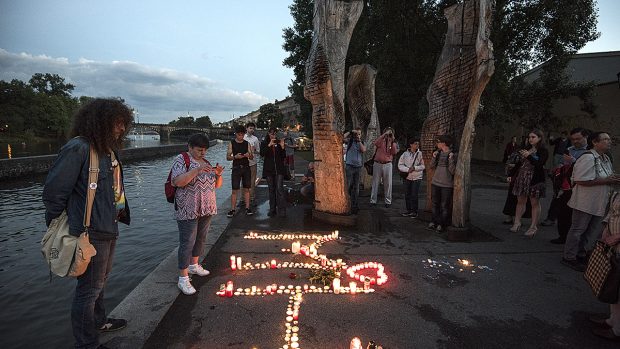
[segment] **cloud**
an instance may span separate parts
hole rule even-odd
[[[167,69],[150,67],[127,61],[100,62],[83,58],[71,63],[67,58],[22,53],[14,54],[0,48],[0,79],[7,81],[14,79],[28,81],[34,73],[53,73],[64,77],[67,82],[75,85],[74,96],[110,97],[121,96],[127,103],[138,111],[142,122],[165,123],[188,113],[195,117],[209,115],[214,122],[229,120],[232,115],[243,115],[258,108],[262,104],[270,102],[268,98],[251,91],[237,91],[221,86],[215,81],[193,74]]]

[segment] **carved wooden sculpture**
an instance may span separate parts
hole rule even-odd
[[[380,135],[380,129],[375,100],[375,82],[377,71],[370,65],[366,64],[350,66],[349,70],[347,84],[347,100],[352,119],[353,128],[360,127],[362,130],[363,140],[367,148],[362,161],[366,161],[373,156],[375,149],[373,141]],[[371,184],[372,176],[367,175],[365,169],[362,169],[361,181],[365,188],[370,188]]]
[[[454,135],[456,145],[460,144],[455,178],[452,222],[454,227],[464,227],[469,215],[470,189],[470,165],[472,145],[475,133],[474,122],[478,112],[480,97],[494,70],[492,54],[492,45],[489,38],[492,8],[491,0],[465,0],[464,2],[447,8],[444,13],[448,21],[448,29],[445,43],[437,67],[434,80],[428,90],[429,114],[423,125],[421,145],[427,165],[431,161],[432,153],[435,149],[437,135],[445,134]],[[427,209],[431,207],[430,191],[433,172],[429,169],[427,179]]]
[[[343,103],[344,95],[345,61],[349,43],[354,28],[362,12],[363,4],[361,0],[338,1],[334,0],[316,0],[314,8],[314,33],[311,51],[306,66],[306,83],[303,96],[313,105],[313,123],[315,170],[315,210],[335,214],[346,214],[349,210],[349,200],[346,194],[343,155],[344,107]]]

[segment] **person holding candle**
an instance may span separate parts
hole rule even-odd
[[[214,167],[205,157],[209,144],[209,139],[203,134],[193,134],[188,141],[188,153],[190,157],[190,164],[187,169],[182,155],[177,156],[172,166],[171,175],[172,184],[177,188],[175,195],[175,215],[179,231],[178,263],[179,273],[178,287],[186,295],[194,294],[196,290],[189,281],[189,274],[204,276],[209,275],[209,271],[204,269],[198,262],[199,257],[204,251],[206,237],[212,217],[217,214],[217,207],[215,189],[220,188],[222,184],[222,177],[223,167],[218,164]]]

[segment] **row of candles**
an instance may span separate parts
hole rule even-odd
[[[334,240],[339,238],[339,232],[340,231],[336,230],[329,234],[295,234],[291,233],[287,234],[259,234],[255,232],[250,232],[244,236],[244,239],[274,240],[294,240],[301,239],[316,240],[327,241]]]
[[[258,263],[253,264],[248,262],[249,263],[242,264],[242,258],[234,255],[230,256],[230,267],[233,271],[238,270],[272,269],[290,268],[311,269],[339,269],[346,268],[346,263],[343,263],[342,259],[338,259],[333,261],[328,259],[323,255],[318,258],[320,260],[320,264],[316,263],[285,262],[279,263],[274,259],[268,262]]]
[[[340,278],[335,278],[332,282],[332,286],[318,286],[305,284],[301,286],[286,285],[288,286],[274,284],[265,286],[264,288],[255,285],[245,288],[238,288],[235,290],[233,282],[230,279],[226,284],[222,284],[219,291],[215,293],[222,297],[245,296],[262,296],[280,294],[309,293],[324,293],[343,294],[372,293],[376,291],[371,286],[368,278],[359,284],[355,281],[350,281],[348,287],[343,286]]]

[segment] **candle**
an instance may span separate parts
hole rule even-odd
[[[338,239],[339,235],[339,231],[337,229],[334,234],[335,239]]]
[[[267,285],[266,289],[265,289],[267,294],[272,294],[272,289],[271,285]]]
[[[236,262],[237,268],[242,269],[242,259],[241,257],[237,257],[236,260]]]
[[[332,285],[333,285],[333,289],[335,294],[339,294],[340,292],[340,279],[338,278],[334,278]]]
[[[308,247],[305,245],[304,245],[300,247],[300,253],[304,255],[308,255]]]
[[[342,263],[342,259],[338,259],[336,260],[337,266],[337,267],[341,267]]]
[[[323,266],[323,267],[327,265],[327,257],[325,255],[321,255],[321,266]]]
[[[292,252],[294,254],[298,254],[300,252],[300,248],[301,244],[299,241],[296,241],[292,243],[291,253]]]
[[[313,256],[317,254],[317,250],[314,244],[310,245],[310,247],[309,252],[311,256]]]
[[[272,259],[270,264],[270,268],[272,269],[276,269],[277,265],[276,260],[274,259]]]
[[[357,283],[355,281],[351,281],[349,284],[350,289],[350,293],[353,294],[355,294],[357,290]]]
[[[229,280],[226,285],[226,296],[228,297],[232,297],[233,295],[234,285],[233,287],[233,282]]]
[[[364,285],[364,289],[365,291],[370,289],[370,279],[369,277],[365,277],[363,281]]]
[[[362,349],[362,347],[361,340],[357,337],[356,337],[352,339],[350,343],[350,349]]]
[[[230,255],[230,262],[231,268],[233,271],[237,269],[236,258],[233,254],[231,257]]]

